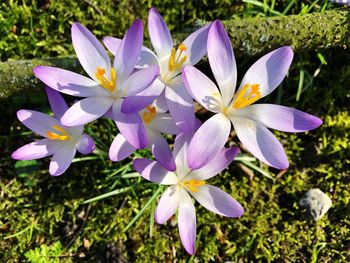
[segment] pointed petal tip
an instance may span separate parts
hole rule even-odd
[[[140,28],[143,32],[143,24],[141,19],[135,19],[135,20],[132,24],[129,30],[132,28],[135,28],[139,30]]]
[[[185,247],[185,249],[189,255],[190,253],[191,257],[195,252],[195,248],[193,247]]]
[[[240,148],[236,146],[232,146],[229,151],[231,153],[235,156],[233,157],[236,158],[238,154],[242,153],[241,152]]]
[[[31,114],[28,110],[22,109],[20,110],[18,110],[17,113],[17,117],[20,122],[24,122],[23,121],[31,116]]]
[[[17,150],[11,154],[11,158],[15,160],[21,160],[20,155],[18,155],[18,151]]]
[[[133,167],[141,176],[142,171],[144,167],[143,163],[146,158],[138,158],[134,160],[133,163]]]
[[[95,150],[96,146],[93,139],[88,135],[87,134],[83,134],[80,138],[76,145],[76,149],[82,154],[90,154],[91,152]]]
[[[33,68],[33,72],[36,77],[39,78],[38,75],[40,75],[40,73],[41,73],[43,68],[45,67],[43,66],[37,66]]]
[[[314,123],[313,121],[314,127],[311,129],[313,129],[317,128],[323,124],[323,120],[315,116],[314,117]]]
[[[151,7],[149,11],[149,15],[154,14],[160,16],[160,14],[156,8],[157,7]]]

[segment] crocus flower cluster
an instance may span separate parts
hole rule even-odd
[[[240,151],[237,147],[225,148],[232,126],[238,138],[249,152],[263,162],[278,169],[288,168],[288,159],[281,144],[268,128],[289,132],[299,132],[311,130],[321,125],[322,121],[318,118],[298,110],[279,105],[255,103],[278,87],[286,75],[293,59],[292,47],[281,47],[267,54],[254,63],[244,76],[236,91],[237,73],[235,58],[229,38],[222,23],[217,20],[197,30],[175,47],[166,23],[156,9],[151,8],[148,19],[148,29],[154,52],[143,45],[143,25],[139,19],[134,22],[123,38],[105,37],[103,42],[114,57],[112,64],[106,50],[99,40],[85,27],[78,23],[73,23],[71,32],[73,45],[77,56],[88,77],[56,67],[39,66],[34,69],[34,75],[44,83],[54,117],[36,111],[20,110],[16,116],[27,127],[45,138],[23,146],[12,154],[12,158],[20,160],[35,159],[53,155],[49,171],[51,175],[60,175],[69,167],[77,151],[83,154],[91,153],[96,148],[91,137],[83,133],[83,126],[102,117],[113,119],[119,131],[108,150],[111,161],[123,160],[139,149],[150,147],[155,160],[136,159],[133,164],[136,171],[147,180],[168,186],[160,199],[155,214],[156,222],[163,224],[178,211],[178,224],[181,240],[187,252],[193,255],[196,245],[196,216],[192,197],[208,210],[226,217],[239,217],[243,215],[243,208],[235,199],[215,186],[208,185],[206,181],[226,169]],[[194,66],[207,54],[216,84]],[[193,99],[214,115],[202,124],[195,116]],[[69,107],[58,92],[82,98]],[[176,135],[172,151],[164,135]]]

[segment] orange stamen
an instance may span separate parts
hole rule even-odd
[[[191,179],[193,180],[190,180],[183,182],[183,185],[190,190],[194,192],[198,192],[198,189],[197,188],[201,186],[205,185],[205,181],[201,180]]]
[[[101,86],[111,92],[115,90],[116,84],[116,73],[114,69],[115,68],[111,68],[111,80],[108,79],[104,76],[106,72],[106,70],[105,68],[97,67],[97,69],[95,73],[95,75],[99,82]]]
[[[61,141],[69,140],[70,138],[69,134],[66,130],[61,127],[57,125],[53,125],[52,128],[57,131],[58,131],[58,133],[49,131],[47,133],[47,137],[52,140],[63,140]]]
[[[181,67],[186,60],[188,56],[184,56],[181,58],[183,52],[186,51],[187,51],[187,46],[186,48],[185,44],[181,43],[178,47],[176,51],[174,47],[171,51],[171,54],[169,60],[169,70],[171,71],[175,71],[181,68]],[[176,53],[178,52],[178,56],[176,57]],[[176,58],[175,60],[175,56]]]
[[[245,84],[241,90],[237,94],[233,104],[232,105],[233,108],[242,108],[247,106],[255,102],[261,98],[260,85],[261,84]]]
[[[147,112],[144,112],[143,115],[143,121],[146,123],[150,123],[154,118],[156,114],[156,107],[149,105],[147,106],[146,107]]]

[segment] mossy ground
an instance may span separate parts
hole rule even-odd
[[[290,168],[284,174],[255,162],[260,167],[274,176],[272,180],[238,162],[234,162],[227,171],[211,180],[212,184],[219,186],[236,198],[244,206],[245,214],[241,219],[227,219],[216,215],[197,205],[197,251],[194,257],[189,257],[181,246],[175,217],[164,225],[152,224],[155,199],[141,216],[127,231],[123,231],[159,188],[132,174],[131,159],[118,163],[111,163],[105,155],[93,155],[96,160],[78,159],[65,174],[59,177],[49,177],[47,170],[49,159],[30,162],[16,162],[10,159],[9,153],[37,137],[16,121],[15,112],[22,107],[49,112],[44,93],[24,94],[1,102],[0,135],[0,262],[73,262],[77,261],[100,262],[182,262],[186,261],[205,262],[211,261],[256,262],[350,262],[350,124],[349,109],[350,57],[348,50],[338,49],[296,55],[290,73],[278,90],[269,96],[267,101],[297,108],[322,117],[324,123],[319,129],[306,133],[297,134],[275,133],[284,145],[290,161]],[[70,38],[70,22],[79,21],[91,28],[100,38],[106,35],[121,36],[135,17],[140,17],[146,22],[148,8],[156,6],[173,29],[184,29],[198,18],[208,20],[217,18],[226,19],[235,16],[276,15],[274,11],[282,12],[293,2],[288,14],[296,14],[310,6],[309,12],[319,12],[326,1],[267,1],[269,8],[248,4],[232,4],[228,1],[192,2],[188,1],[131,1],[73,1],[7,1],[0,3],[0,60],[56,56],[73,54]],[[306,211],[298,206],[298,201],[306,190],[318,187],[331,197],[333,205],[326,216],[317,222],[307,217]],[[88,126],[87,132],[100,140],[96,144],[105,152],[118,130],[107,120],[100,120]],[[118,189],[125,189],[119,194],[95,202],[81,204],[86,200]],[[245,58],[238,62],[240,78],[256,58]],[[326,59],[327,64],[321,65],[319,58],[320,54]],[[137,156],[149,155],[148,151],[140,151]],[[296,101],[299,85],[302,92]]]

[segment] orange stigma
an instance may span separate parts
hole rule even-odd
[[[154,106],[149,105],[145,107],[147,111],[143,113],[143,121],[146,123],[150,123],[154,118],[156,114],[156,107]]]
[[[261,84],[245,84],[241,90],[238,93],[232,105],[233,108],[237,108],[236,109],[245,107],[255,102],[261,98],[260,85]]]
[[[47,137],[52,140],[61,140],[63,141],[71,139],[67,131],[61,127],[57,125],[54,125],[51,127],[59,133],[48,131],[47,133]]]
[[[95,73],[95,75],[99,82],[101,86],[111,92],[115,90],[116,84],[116,73],[114,69],[115,68],[111,68],[111,80],[108,79],[104,76],[106,72],[106,70],[105,68],[97,67],[97,69]]]

